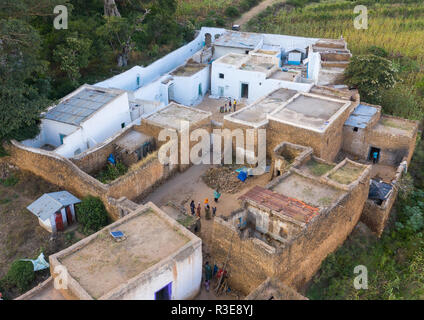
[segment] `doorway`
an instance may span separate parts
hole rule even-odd
[[[218,93],[219,97],[223,97],[224,95],[224,87],[218,87]]]
[[[202,85],[203,84],[199,83],[198,88],[198,96],[203,96]]]
[[[249,86],[247,83],[242,83],[241,86],[241,98],[248,98],[248,94]]]
[[[62,231],[64,230],[64,226],[61,212],[59,211],[55,213],[55,218],[56,230],[58,231]]]
[[[65,208],[67,220],[68,225],[71,225],[73,222],[73,218],[70,206],[68,206]]]
[[[171,300],[172,294],[172,282],[170,282],[170,283],[155,293],[155,300]]]
[[[369,153],[368,160],[373,161],[374,163],[378,163],[379,162],[381,149],[379,148],[374,147],[370,147],[370,151]],[[373,160],[375,157],[375,162]],[[373,155],[376,154],[376,157]]]

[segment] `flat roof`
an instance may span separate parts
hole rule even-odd
[[[63,100],[58,104],[46,112],[43,118],[78,126],[85,120],[104,106],[121,94],[101,88],[84,88],[74,95],[68,98]]]
[[[116,141],[116,145],[130,152],[134,151],[144,143],[153,139],[152,137],[145,134],[137,131],[135,130],[130,130],[130,131]]]
[[[65,266],[70,274],[90,296],[96,299],[125,283],[159,262],[173,254],[191,240],[180,228],[170,223],[164,213],[159,214],[155,208],[151,206],[129,216],[125,217],[123,221],[117,221],[109,230],[108,226],[86,242],[76,249],[70,250],[70,254],[62,254],[57,257],[60,263]],[[124,241],[117,242],[110,236],[109,231],[119,231],[123,232],[127,237]]]
[[[416,131],[419,124],[415,121],[408,120],[385,115],[382,115],[377,124],[373,128],[373,130],[390,135],[395,135],[404,136],[412,138]]]
[[[341,109],[346,108],[350,105],[350,101],[346,101],[333,99],[327,97],[309,94],[299,93],[282,107],[276,110],[268,116],[268,118],[277,121],[284,122],[316,131],[324,131],[331,122],[334,115]]]
[[[224,34],[214,41],[214,45],[217,46],[233,47],[238,48],[254,49],[259,43],[263,38],[263,34],[253,33],[241,32],[231,31],[227,30]]]
[[[234,65],[238,66],[241,62],[248,59],[248,56],[244,54],[232,53],[228,53],[215,61],[214,63],[221,63],[225,64]]]
[[[166,107],[145,118],[145,120],[155,123],[162,127],[167,127],[179,130],[181,129],[181,121],[188,121],[190,125],[205,119],[211,116],[211,113],[198,109],[181,105],[173,102]]]
[[[287,101],[292,97],[297,94],[297,91],[289,89],[281,88],[274,91],[265,97],[249,106],[242,109],[234,113],[224,117],[226,119],[230,121],[234,119],[252,123],[259,123],[267,120],[267,114],[271,113]]]
[[[278,193],[304,202],[312,206],[322,208],[329,207],[337,201],[340,196],[346,193],[345,191],[320,182],[315,180],[310,179],[295,173],[291,173],[290,175],[284,178],[274,185],[270,189]]]
[[[269,78],[272,79],[288,81],[294,81],[296,77],[300,75],[301,72],[299,71],[286,71],[278,70],[272,74]]]
[[[241,200],[251,201],[265,207],[280,213],[303,223],[307,223],[315,216],[319,213],[319,208],[310,206],[303,202],[297,199],[288,197],[284,195],[277,193],[259,186],[255,186],[246,193],[238,198]]]
[[[195,74],[206,67],[206,65],[197,63],[187,63],[184,65],[179,67],[172,72],[170,74],[174,76],[185,77],[187,77],[191,76]]]
[[[353,112],[346,121],[345,125],[353,127],[363,128],[367,128],[366,127],[378,110],[377,108],[371,106],[359,104],[355,109]]]

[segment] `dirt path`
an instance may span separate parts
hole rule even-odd
[[[234,24],[242,26],[241,27],[241,29],[245,29],[242,27],[251,19],[263,11],[269,6],[280,1],[281,0],[264,0],[256,6],[252,8],[248,11],[244,13],[241,17],[234,22]]]

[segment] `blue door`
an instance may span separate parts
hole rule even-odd
[[[171,300],[172,294],[172,282],[170,282],[170,283],[155,293],[155,300]]]

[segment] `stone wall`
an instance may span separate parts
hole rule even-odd
[[[404,172],[404,165],[400,164],[396,172],[395,176],[391,183],[393,187],[392,192],[388,198],[380,206],[372,200],[368,199],[365,204],[361,217],[361,221],[367,225],[370,229],[372,231],[379,237],[381,236],[383,232],[390,214],[391,210],[396,199],[398,194],[398,186],[402,176]]]
[[[264,282],[248,295],[244,300],[309,300],[295,290],[285,285],[279,280],[275,278],[267,278]]]
[[[276,250],[264,242],[254,238],[241,239],[237,230],[229,223],[218,217],[215,217],[213,223],[211,253],[214,259],[215,263],[221,267],[227,262],[226,270],[228,270],[230,286],[236,290],[240,291],[245,294],[249,293],[262,283],[268,277],[272,276],[276,268]],[[228,262],[227,256],[230,249],[231,250]]]
[[[127,173],[109,184],[104,184],[86,173],[69,160],[52,152],[26,147],[14,140],[12,143],[6,146],[9,153],[8,161],[22,169],[29,171],[39,176],[45,180],[57,185],[79,197],[90,195],[98,197],[103,201],[110,215],[113,220],[119,219],[122,215],[122,211],[111,198],[117,199],[124,197],[133,200],[138,197],[143,197],[157,185],[161,183],[173,174],[178,168],[178,166],[170,166],[161,164],[158,158],[158,151],[154,152],[131,167]]]
[[[287,285],[298,290],[308,282],[316,272],[325,258],[342,244],[360,219],[364,204],[368,196],[370,174],[370,167],[364,169],[360,178],[348,186],[342,187],[345,192],[332,207],[323,210],[315,217],[296,235],[291,239],[276,247],[272,247],[257,238],[244,238],[234,226],[220,218],[214,219],[212,236],[213,240],[212,255],[217,263],[222,266],[226,259],[228,252],[232,247],[228,265],[231,287],[245,294],[249,293],[268,277],[274,276]],[[332,183],[333,187],[337,183]]]

